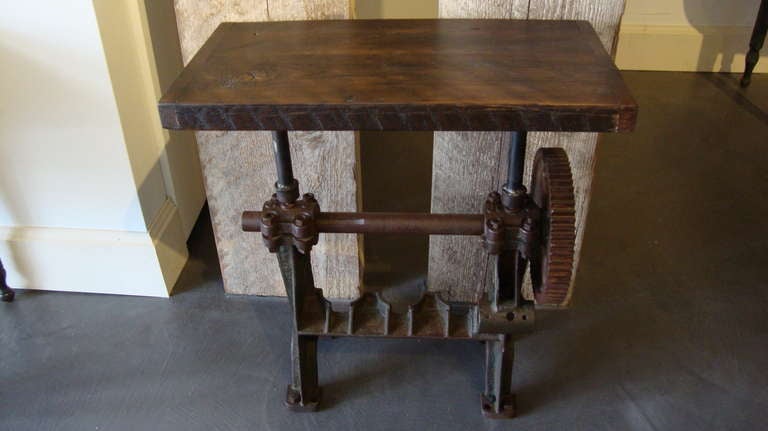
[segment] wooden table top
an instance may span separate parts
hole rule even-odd
[[[160,100],[159,107],[163,126],[170,129],[221,130],[486,130],[577,131],[607,132],[632,130],[638,107],[590,24],[582,21],[466,20],[363,20],[227,23],[220,25]]]

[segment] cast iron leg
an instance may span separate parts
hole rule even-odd
[[[294,411],[314,411],[319,401],[320,391],[318,384],[317,357],[317,336],[299,335],[300,319],[304,298],[314,293],[314,284],[309,253],[303,254],[292,245],[284,245],[279,247],[277,254],[278,261],[292,313],[292,337],[291,342],[292,370],[292,380],[287,389],[286,404]],[[277,171],[276,193],[280,202],[289,204],[298,198],[298,183],[293,176],[287,131],[273,132],[274,153]]]
[[[486,360],[485,367],[486,377],[485,388],[482,398],[482,409],[485,416],[491,418],[511,418],[515,416],[515,397],[511,390],[511,384],[514,359],[514,342],[511,336],[501,335],[499,340],[486,341]]]
[[[12,302],[16,293],[7,285],[6,280],[6,271],[3,265],[1,260],[0,263],[0,291],[2,294],[1,300],[4,302]]]
[[[292,337],[291,342],[292,370],[292,380],[287,390],[286,403],[293,411],[311,411],[315,410],[319,401],[320,391],[318,384],[317,357],[317,336],[298,335],[300,314],[303,303],[303,299],[314,287],[311,268],[310,257],[301,253],[293,246],[283,245],[278,251],[278,260],[292,311]]]
[[[746,87],[750,84],[752,73],[759,59],[759,52],[763,46],[768,28],[768,0],[762,0],[758,13],[752,35],[749,43],[750,48],[746,56],[745,66],[745,70],[741,80],[741,86]]]
[[[296,335],[294,334],[291,345],[292,363],[292,382],[288,387],[286,403],[292,410],[299,411],[314,411],[319,401],[320,389],[318,385],[317,354],[317,336]]]

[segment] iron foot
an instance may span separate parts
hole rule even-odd
[[[286,405],[291,411],[298,412],[312,412],[316,411],[319,403],[320,393],[320,388],[317,388],[316,393],[313,400],[306,400],[302,399],[301,393],[290,385],[288,385],[287,389],[286,402],[285,400]]]
[[[482,411],[484,416],[490,419],[513,419],[516,415],[516,401],[515,394],[508,394],[503,397],[501,404],[501,407],[499,411],[494,410],[493,402],[488,399],[486,395],[482,395],[481,400]]]

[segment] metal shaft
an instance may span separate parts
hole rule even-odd
[[[277,181],[275,185],[277,196],[280,201],[285,203],[294,202],[298,197],[298,183],[293,176],[292,166],[289,142],[287,131],[283,130],[281,131],[273,131],[273,149],[276,166],[277,176]]]
[[[327,212],[320,213],[316,220],[317,229],[319,233],[378,233],[411,234],[482,235],[484,218],[482,214],[445,214],[401,213],[341,213]],[[263,212],[253,211],[243,212],[242,223],[244,231],[260,231],[260,222]]]
[[[510,132],[508,156],[508,163],[507,180],[504,189],[509,192],[520,191],[523,187],[523,178],[527,139],[527,132],[523,131]]]
[[[274,155],[277,171],[277,182],[278,186],[288,186],[292,184],[294,180],[292,168],[291,156],[287,131],[273,131],[273,147]]]

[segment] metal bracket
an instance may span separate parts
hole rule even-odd
[[[515,205],[510,207],[504,205],[505,201],[499,192],[491,192],[486,199],[483,210],[484,219],[483,232],[481,237],[483,245],[487,252],[492,255],[497,255],[505,251],[520,251],[526,258],[530,253],[539,240],[536,227],[540,219],[540,209],[525,196],[514,201]]]
[[[316,220],[320,212],[319,204],[311,193],[305,193],[302,198],[292,202],[281,202],[278,198],[277,194],[273,194],[272,198],[264,203],[262,214],[259,223],[259,230],[261,231],[263,240],[270,252],[276,252],[281,245],[294,245],[301,253],[305,254],[309,252],[313,246],[317,244],[319,236],[316,224]]]

